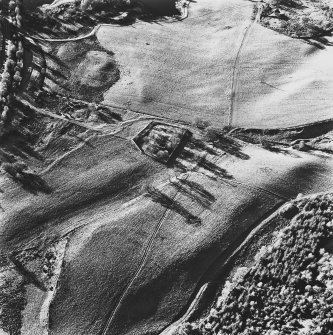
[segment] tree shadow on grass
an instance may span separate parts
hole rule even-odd
[[[49,194],[53,191],[52,190],[45,180],[44,180],[38,175],[34,173],[29,172],[16,169],[14,168],[16,167],[8,167],[4,169],[9,175],[13,181],[19,184],[27,191],[35,195],[39,193]]]
[[[181,171],[188,171],[188,168],[181,160],[188,162],[192,164],[196,164],[197,167],[200,167],[207,171],[208,171],[213,174],[214,178],[229,179],[233,179],[233,176],[226,170],[217,165],[203,156],[200,156],[189,150],[184,149],[179,158],[181,158],[182,159],[178,159],[174,162],[173,166],[177,168]]]
[[[190,141],[188,142],[187,147],[189,147],[191,149],[195,149],[199,151],[203,151],[210,154],[214,155],[218,154],[217,153],[215,149],[209,146],[203,141],[199,139],[192,137]]]
[[[211,193],[207,191],[199,184],[195,182],[181,179],[177,179],[177,181],[176,182],[172,181],[170,182],[181,192],[182,192],[194,201],[198,202],[199,204],[205,208],[210,208],[212,204],[216,201],[216,198]]]
[[[29,138],[29,134],[25,133],[23,129],[14,129],[3,136],[0,137],[0,144],[2,149],[7,152],[14,155],[24,158],[32,157],[39,160],[43,160],[43,158],[33,147],[33,140]]]
[[[198,166],[201,167],[210,172],[215,176],[224,179],[233,179],[233,176],[226,170],[222,168],[210,161],[205,158],[203,158],[198,162]]]
[[[33,173],[26,172],[22,172],[21,174],[22,178],[19,179],[19,181],[22,185],[24,189],[34,194],[42,193],[49,194],[53,191],[52,190],[45,180],[43,180],[40,176]]]
[[[149,187],[147,191],[147,196],[151,198],[153,202],[159,203],[161,205],[167,209],[169,209],[175,212],[184,217],[189,224],[197,226],[201,225],[201,220],[198,216],[194,215],[191,213],[182,205],[174,199],[163,193],[159,190],[153,187]]]
[[[223,151],[226,153],[234,156],[241,159],[246,160],[250,158],[248,155],[242,152],[242,145],[233,138],[224,134],[223,132],[217,129],[211,129],[207,131],[207,139],[212,143],[214,147]]]

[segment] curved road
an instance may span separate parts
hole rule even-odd
[[[157,223],[152,235],[149,237],[148,242],[136,271],[123,291],[114,309],[111,311],[106,323],[101,332],[101,335],[106,335],[108,334],[113,321],[117,314],[128,292],[144,267],[148,259],[151,248],[167,214],[170,209],[167,208]],[[231,90],[229,112],[227,123],[230,127],[233,123],[234,104],[237,90],[239,69],[240,57],[242,53],[244,45],[245,45],[252,28],[260,19],[261,9],[259,9],[255,21],[250,23],[245,29],[241,38],[241,42],[238,48],[235,58],[233,62],[231,80]],[[35,37],[31,37],[32,39],[53,42],[68,42],[79,41],[93,36],[97,34],[101,27],[108,27],[109,25],[102,24],[97,26],[89,33],[83,36],[69,39],[46,39]],[[241,185],[273,196],[283,200],[288,200],[286,197],[263,188],[236,181],[230,181],[233,183]],[[172,199],[174,201],[180,191],[176,191]],[[203,291],[199,291],[199,298],[202,292]],[[187,6],[186,9],[186,17],[187,15]],[[112,91],[111,89],[110,95],[112,95]],[[141,112],[140,113],[145,114],[145,112]],[[247,238],[243,243],[249,239]],[[73,121],[65,120],[71,122]]]

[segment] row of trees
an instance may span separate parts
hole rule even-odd
[[[215,335],[231,334],[236,335],[259,335],[263,334],[278,335],[295,334],[311,335],[326,335],[333,334],[333,255],[326,251],[324,247],[333,236],[333,196],[325,195],[306,201],[299,201],[294,203],[295,215],[288,226],[280,232],[274,244],[261,250],[257,256],[255,264],[240,276],[232,281],[229,292],[221,296],[206,318],[197,323],[187,323],[181,327],[178,334]]]
[[[21,10],[22,6],[22,0],[10,0],[8,7],[8,20],[15,28],[9,39],[6,35],[2,38],[8,38],[6,42],[6,59],[1,77],[0,86],[0,104],[2,108],[1,118],[2,126],[9,121],[10,108],[12,103],[15,90],[19,87],[22,79],[23,61],[23,56],[24,50],[21,36],[16,32],[21,28],[22,22]]]

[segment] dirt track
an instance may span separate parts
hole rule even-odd
[[[319,50],[301,41],[278,34],[255,23],[251,23],[253,3],[239,0],[233,1],[201,0],[190,4],[189,17],[183,21],[170,24],[165,22],[156,23],[138,22],[132,26],[118,27],[104,26],[98,31],[97,36],[102,45],[113,52],[122,70],[121,79],[105,95],[105,102],[114,103],[140,111],[190,122],[199,117],[208,120],[217,127],[226,125],[263,128],[287,127],[330,118],[333,101],[330,93],[333,88],[333,68],[328,60],[333,52],[330,48]]]
[[[235,2],[203,0],[190,4],[188,18],[182,21],[170,23],[166,22],[152,23],[138,22],[132,26],[117,28],[105,26],[98,30],[97,37],[102,45],[113,52],[122,69],[121,80],[108,91],[105,97],[105,102],[116,103],[137,110],[177,119],[181,119],[190,122],[199,117],[224,125],[228,123],[233,66],[243,37],[243,31],[251,23],[252,3],[240,1]]]
[[[54,194],[33,196],[20,191],[10,180],[4,184],[9,196],[5,205],[9,208],[12,198],[18,200],[2,217],[1,238],[8,251],[21,246],[21,241],[32,242],[34,238],[56,238],[70,231],[76,231],[68,249],[58,291],[50,309],[52,324],[49,334],[115,334],[119,335],[156,334],[170,324],[188,304],[202,277],[218,255],[223,253],[234,238],[268,213],[280,201],[296,196],[298,192],[309,192],[329,189],[333,186],[331,157],[293,151],[272,153],[248,144],[244,150],[249,158],[244,160],[228,154],[215,162],[232,174],[233,180],[213,180],[201,171],[189,174],[193,181],[211,192],[215,200],[208,209],[187,193],[171,191],[171,198],[203,220],[199,227],[189,224],[183,216],[142,196],[144,189],[149,182],[161,182],[160,170],[166,169],[139,153],[124,140],[111,137],[90,140],[45,171],[45,177],[55,189]],[[314,85],[325,86],[325,90],[314,90],[319,99],[329,86],[330,77],[324,74],[319,84],[316,76],[325,72],[306,72],[301,61],[304,57],[315,64],[316,57],[328,57],[331,51],[309,53],[309,46],[267,30],[250,21],[250,4],[236,0],[232,5],[226,1],[202,0],[191,4],[190,18],[182,22],[154,24],[140,22],[132,27],[121,27],[124,33],[109,35],[115,32],[115,27],[104,26],[96,30],[103,45],[116,53],[123,72],[122,79],[106,94],[106,102],[121,105],[159,116],[190,121],[198,117],[210,120],[215,125],[247,125],[255,127],[284,127],[316,121],[329,116],[330,97],[322,103],[327,107],[319,108],[313,113],[315,97],[297,94],[303,89],[311,95]],[[287,62],[287,58],[297,45],[295,60]],[[296,75],[290,78],[289,71]]]

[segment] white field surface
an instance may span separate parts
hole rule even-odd
[[[333,67],[332,61],[333,50],[330,46],[324,50],[320,50],[301,41],[277,33],[251,21],[253,3],[249,1],[235,0],[199,0],[190,4],[189,17],[183,21],[150,23],[138,22],[131,26],[103,26],[98,30],[97,37],[102,45],[115,53],[115,57],[121,68],[121,78],[105,95],[105,101],[160,116],[188,121],[192,121],[198,117],[208,120],[216,126],[232,125],[236,126],[266,128],[285,127],[308,123],[333,117],[332,109]]]
[[[175,22],[160,22],[154,23],[138,22],[131,26],[120,27],[110,26],[102,26],[96,35],[102,45],[115,53],[115,57],[121,68],[121,78],[105,95],[105,102],[128,106],[134,110],[150,113],[160,116],[191,121],[197,117],[201,117],[222,125],[228,122],[230,102],[231,82],[233,66],[243,35],[250,22],[252,10],[252,3],[243,1],[229,1],[201,0],[196,3],[191,3],[189,12],[190,16],[186,20]]]
[[[227,155],[222,157],[218,165],[227,169],[234,179],[226,180],[208,178],[204,169],[188,173],[188,180],[194,181],[207,191],[214,195],[215,199],[210,208],[205,208],[196,200],[183,191],[178,191],[175,199],[192,214],[200,216],[202,224],[197,226],[190,224],[180,215],[172,210],[168,210],[146,197],[139,196],[114,210],[111,205],[108,211],[98,203],[94,203],[84,211],[63,220],[56,230],[63,226],[76,228],[76,222],[85,227],[77,229],[70,239],[59,284],[59,288],[50,308],[51,325],[50,334],[95,334],[99,333],[132,335],[139,334],[157,334],[171,323],[188,305],[198,283],[216,259],[242,234],[269,214],[280,203],[287,199],[296,197],[299,192],[311,193],[333,189],[333,164],[331,158],[292,151],[288,154],[272,153],[248,144],[242,151],[251,157],[247,160],[243,160]],[[165,185],[165,179],[160,176],[154,179],[155,186],[159,184],[161,191],[171,197],[176,194],[175,186]]]
[[[333,89],[333,47],[327,47],[324,51],[298,40],[293,39],[256,24],[250,30],[247,41],[243,48],[236,77],[236,89],[232,124],[236,126],[257,127],[288,127],[333,118],[333,97],[331,93]]]

